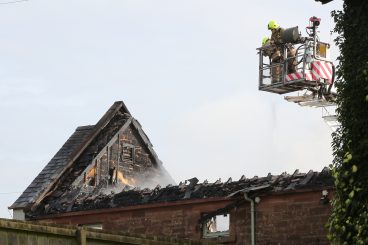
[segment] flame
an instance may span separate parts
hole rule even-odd
[[[122,183],[126,185],[134,186],[135,184],[135,180],[132,178],[129,179],[124,177],[123,173],[119,171],[117,173],[117,179]]]
[[[95,176],[96,174],[96,166],[95,166],[91,169],[90,170],[87,174],[86,177],[87,179]]]
[[[95,186],[96,184],[96,165],[94,165],[93,168],[92,168],[85,174],[84,179],[84,183],[87,185],[91,186]]]

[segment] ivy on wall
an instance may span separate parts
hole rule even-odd
[[[339,35],[335,41],[340,50],[340,55],[338,59],[336,88],[338,93],[337,102],[338,107],[337,114],[341,126],[333,135],[332,145],[334,154],[334,160],[331,166],[333,175],[335,179],[336,193],[332,203],[333,209],[328,225],[329,231],[329,238],[333,244],[368,244],[368,13],[368,1],[352,0],[344,0],[343,11],[333,11],[332,15],[336,24],[334,31]]]

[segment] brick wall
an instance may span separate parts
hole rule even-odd
[[[327,232],[325,225],[330,214],[331,208],[329,204],[322,204],[320,200],[321,196],[321,191],[315,191],[317,192],[297,193],[268,197],[264,197],[257,208],[257,237],[260,244],[316,244],[314,245],[330,244],[326,238]]]
[[[202,229],[198,226],[198,221],[202,214],[217,210],[226,206],[234,201],[222,198],[212,199],[186,200],[174,203],[167,203],[144,205],[116,209],[87,211],[71,214],[65,214],[49,218],[47,222],[66,224],[77,224],[102,223],[104,229],[140,234],[166,236],[178,238],[202,239]],[[256,208],[256,232],[258,245],[289,244],[313,244],[317,245],[329,244],[326,238],[326,230],[324,226],[328,219],[331,207],[320,202],[321,191],[313,191],[261,197],[261,201]],[[230,236],[213,240],[223,243],[240,245],[250,244],[250,205],[247,203],[230,210]]]

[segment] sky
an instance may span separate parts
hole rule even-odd
[[[241,177],[265,176],[269,173],[280,174],[285,171],[292,174],[297,168],[304,173],[310,170],[320,171],[332,162],[331,130],[322,119],[320,109],[302,107],[285,101],[281,95],[258,91],[258,58],[256,50],[264,36],[270,35],[266,25],[272,18],[285,28],[296,26],[306,35],[304,30],[311,16],[321,17],[320,35],[321,41],[332,42],[334,36],[330,34],[334,25],[329,13],[334,9],[341,9],[342,1],[336,0],[326,6],[311,0],[299,0],[297,5],[293,0],[276,1],[214,0],[48,0],[30,0],[12,4],[0,4],[0,113],[1,117],[0,138],[0,217],[11,218],[8,208],[32,181],[79,125],[94,125],[115,101],[123,100],[133,116],[139,121],[154,146],[156,152],[167,170],[177,182],[194,177],[200,180],[215,181],[220,178],[225,181],[231,176],[235,181]],[[335,59],[338,55],[338,49],[332,45],[332,55]]]

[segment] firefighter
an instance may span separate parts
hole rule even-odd
[[[277,53],[275,45],[271,45],[271,39],[265,36],[262,40],[263,56],[268,57],[269,57],[270,61],[269,63],[271,66],[278,62],[277,59],[276,57],[275,59],[275,54]],[[280,67],[278,66],[274,66],[276,67],[271,67],[270,73],[271,77],[271,83],[279,82],[280,80]]]
[[[263,36],[262,43],[262,47],[264,47],[263,54],[265,56],[271,58],[272,52],[272,48],[270,46],[270,40],[266,35],[264,38]]]
[[[263,36],[262,42],[262,46],[268,45],[270,40],[266,35],[264,38]]]
[[[268,23],[268,29],[271,30],[271,39],[269,40],[269,44],[273,47],[268,49],[268,53],[271,61],[270,63],[272,67],[271,69],[272,83],[280,82],[281,80],[281,74],[282,70],[280,64],[282,63],[281,46],[281,32],[282,30],[276,21],[272,20]]]
[[[271,58],[274,52],[274,45],[271,45],[270,40],[271,39],[266,36],[262,39],[262,55],[269,58],[269,64],[272,65],[272,60]],[[271,67],[270,69],[270,73],[271,83],[273,83],[277,82],[277,78],[276,78],[278,70],[278,67]]]
[[[282,47],[284,44],[287,50],[287,56],[288,58],[293,57],[295,57],[296,51],[296,49],[290,44],[285,44],[282,41],[282,34],[284,30],[276,21],[272,20],[268,23],[268,29],[271,30],[271,37],[270,44],[275,46],[273,54],[271,56],[271,60],[273,64],[278,63],[283,63],[284,59],[282,51]],[[292,73],[296,71],[296,67],[297,63],[295,58],[290,58],[292,59],[288,59],[288,73]],[[281,72],[281,66],[276,66],[274,70],[275,70],[274,75],[275,73],[275,81],[280,80]]]

